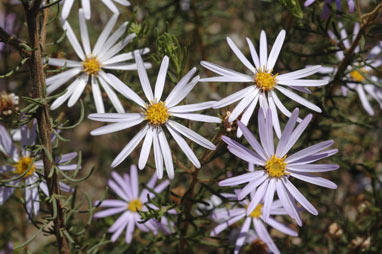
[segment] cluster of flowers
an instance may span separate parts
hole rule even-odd
[[[237,186],[235,193],[222,195],[235,204],[230,208],[215,209],[212,218],[220,224],[211,231],[211,236],[215,236],[234,223],[245,218],[236,242],[235,253],[237,253],[251,232],[250,227],[252,222],[256,234],[273,253],[280,253],[269,234],[263,222],[288,235],[297,236],[297,232],[277,221],[272,215],[289,215],[300,227],[302,223],[298,203],[311,214],[317,215],[318,211],[291,182],[291,177],[320,186],[333,189],[337,187],[333,182],[313,174],[339,169],[337,164],[314,164],[314,162],[334,155],[338,150],[329,148],[334,142],[330,140],[316,144],[294,153],[289,153],[312,119],[311,113],[303,119],[299,118],[299,109],[288,110],[279,98],[278,93],[316,112],[321,112],[320,108],[299,95],[295,91],[312,94],[308,87],[320,87],[329,83],[330,77],[321,80],[303,79],[316,73],[335,73],[337,69],[318,66],[311,66],[288,73],[277,74],[274,69],[286,35],[284,29],[279,33],[269,54],[266,33],[261,31],[259,53],[250,39],[246,37],[252,60],[248,60],[231,39],[226,38],[229,47],[251,74],[240,73],[203,60],[201,66],[219,75],[214,77],[200,78],[196,73],[197,69],[193,68],[178,82],[166,98],[162,99],[170,59],[166,55],[162,61],[153,91],[147,71],[152,65],[143,61],[142,55],[149,53],[149,49],[145,48],[126,53],[120,53],[137,35],[132,34],[122,37],[126,33],[127,21],[112,32],[119,16],[118,9],[111,0],[101,0],[114,12],[92,49],[86,22],[91,16],[89,0],[83,0],[79,15],[79,27],[82,46],[67,19],[74,0],[65,0],[62,13],[62,28],[80,61],[50,58],[46,64],[66,68],[62,73],[46,78],[47,94],[53,93],[69,82],[65,93],[52,102],[51,109],[56,109],[66,102],[69,108],[78,102],[89,80],[97,113],[89,114],[89,119],[111,124],[93,130],[90,135],[102,135],[119,131],[143,124],[138,132],[115,158],[110,166],[115,167],[122,163],[143,140],[137,167],[142,170],[146,165],[153,146],[156,173],[146,185],[149,189],[143,189],[139,195],[138,171],[136,166],[131,166],[130,173],[121,175],[113,171],[107,185],[123,200],[111,200],[97,201],[96,205],[108,208],[95,214],[95,219],[122,213],[109,230],[114,242],[126,229],[126,242],[130,244],[136,225],[141,231],[157,233],[159,229],[166,233],[172,233],[173,224],[164,216],[159,222],[153,219],[138,224],[141,219],[139,212],[158,208],[149,201],[154,195],[151,190],[158,194],[170,184],[167,179],[156,186],[157,179],[163,178],[164,168],[170,180],[175,176],[171,149],[165,133],[167,131],[194,166],[198,168],[202,166],[197,157],[183,137],[185,137],[205,148],[212,150],[216,149],[214,144],[199,134],[176,121],[177,118],[210,123],[222,123],[220,118],[194,112],[215,108],[222,108],[238,102],[228,118],[229,123],[238,123],[237,138],[243,135],[253,149],[248,148],[231,138],[222,136],[230,152],[249,164],[248,173],[219,181],[219,186]],[[48,188],[39,176],[43,167],[42,161],[32,155],[28,149],[35,143],[36,127],[34,122],[32,128],[22,127],[20,131],[21,146],[15,146],[13,141],[18,139],[15,135],[11,136],[4,127],[0,126],[0,148],[10,161],[10,165],[0,166],[0,173],[13,172],[18,176],[5,187],[0,187],[0,205],[7,200],[15,189],[24,179],[26,205],[29,215],[37,214],[39,209],[39,190],[49,197]],[[185,105],[179,105],[199,82],[213,82],[248,83],[247,87],[218,101],[209,101]],[[382,106],[382,91],[372,84],[361,85],[371,71],[363,66],[349,69],[348,76],[351,80],[343,90],[356,89],[367,112],[374,114],[363,89]],[[137,70],[140,82],[146,101],[108,70]],[[55,163],[60,170],[75,170],[80,167],[76,164],[68,164],[77,157],[75,152],[56,157]],[[258,105],[257,116],[260,143],[247,127]],[[126,113],[117,93],[136,104],[140,110]],[[101,93],[102,87],[117,113],[106,113]],[[281,128],[278,111],[289,118],[284,128]],[[341,27],[342,42],[349,49],[350,43]],[[382,51],[379,46],[371,51],[374,57]],[[125,7],[130,4],[127,0],[114,0]],[[71,191],[70,186],[60,183],[61,190]],[[373,67],[380,66],[380,61],[370,60]],[[279,141],[275,147],[273,130]],[[343,59],[343,52],[338,52],[338,60]],[[169,214],[176,214],[175,210],[170,210]],[[255,170],[254,164],[262,169]],[[334,32],[329,34],[335,40]],[[276,192],[279,200],[274,200]]]

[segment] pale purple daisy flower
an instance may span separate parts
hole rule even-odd
[[[324,5],[322,13],[322,18],[325,19],[329,18],[330,14],[330,10],[329,5],[334,1],[332,0],[324,0]],[[348,8],[349,8],[349,12],[352,13],[354,12],[354,0],[347,0]],[[306,0],[304,4],[305,7],[308,7],[316,1],[317,0]],[[341,4],[341,0],[335,0],[335,1],[337,8],[338,11],[342,11]]]
[[[130,6],[130,2],[126,0],[101,0],[106,6],[109,10],[110,10],[115,14],[119,14],[119,11],[117,7],[114,3],[115,2],[124,6]],[[62,19],[67,19],[73,6],[74,0],[64,0],[63,3],[62,11],[61,15]],[[81,5],[84,10],[84,12],[86,19],[90,19],[91,17],[91,9],[90,0],[81,0]]]
[[[224,194],[225,197],[236,201],[243,207],[225,208],[219,209],[213,213],[212,218],[217,221],[220,221],[219,225],[217,226],[211,231],[210,236],[215,236],[233,224],[244,218],[244,222],[242,226],[236,242],[234,253],[238,254],[248,235],[252,224],[256,234],[268,247],[273,252],[271,253],[279,254],[280,252],[272,239],[265,226],[264,222],[275,229],[288,235],[296,237],[298,236],[297,232],[281,223],[268,215],[267,219],[264,215],[264,210],[263,203],[258,203],[254,210],[250,211],[248,206],[250,202],[246,199],[242,201],[236,194]],[[276,200],[271,204],[269,214],[272,215],[285,215],[287,214],[286,210],[282,207],[282,203],[280,200]]]
[[[303,132],[312,118],[311,113],[300,122],[295,129],[299,111],[297,107],[293,112],[283,132],[276,148],[274,146],[272,124],[272,112],[268,109],[266,118],[261,109],[258,115],[258,126],[261,145],[244,124],[238,121],[239,128],[241,128],[246,139],[254,150],[250,150],[239,143],[226,136],[222,137],[223,141],[228,144],[228,150],[238,157],[248,162],[264,167],[264,170],[258,170],[230,178],[219,182],[219,186],[234,186],[245,183],[248,183],[241,191],[238,196],[239,199],[244,199],[250,193],[255,192],[247,211],[248,216],[263,199],[264,201],[264,218],[268,218],[270,213],[275,191],[289,215],[301,226],[302,222],[296,207],[297,200],[306,210],[315,215],[319,214],[316,209],[301,193],[292,183],[289,178],[293,177],[316,185],[333,189],[337,189],[337,185],[326,179],[309,173],[329,172],[340,168],[335,164],[312,164],[313,162],[330,156],[337,153],[338,149],[324,150],[335,142],[331,140],[319,143],[309,147],[290,155],[287,154],[296,142]]]
[[[363,62],[354,61],[353,66],[348,66],[346,72],[346,86],[342,86],[342,92],[344,96],[348,96],[349,92],[349,89],[356,91],[361,102],[362,106],[369,115],[374,115],[375,113],[369,99],[373,99],[378,103],[380,108],[382,109],[382,89],[371,82],[377,83],[381,81],[376,72],[382,67],[382,56],[381,58],[382,43],[381,42],[371,49],[369,54]],[[338,26],[340,34],[340,41],[333,32],[329,30],[328,33],[331,39],[337,43],[342,43],[346,50],[350,49],[351,45],[358,33],[360,28],[360,23],[355,23],[353,31],[352,40],[350,40],[345,28],[341,22],[339,22]],[[326,67],[321,68],[320,73],[329,75],[323,78],[329,81],[336,75],[337,69],[336,67],[324,66]],[[344,52],[340,50],[336,52],[337,61],[340,62],[344,59]],[[360,48],[358,45],[353,52],[356,54],[360,53]],[[368,81],[365,76],[369,79]]]
[[[268,55],[266,34],[262,30],[260,38],[260,58],[258,55],[253,44],[249,38],[246,38],[248,43],[254,65],[247,59],[231,39],[227,36],[227,41],[229,46],[242,63],[250,70],[251,74],[249,75],[237,72],[209,62],[202,61],[201,65],[220,76],[200,79],[201,82],[221,82],[250,83],[251,85],[222,99],[215,104],[213,108],[222,108],[238,101],[240,101],[230,115],[228,120],[232,122],[237,119],[242,113],[241,122],[247,125],[258,103],[263,109],[271,108],[273,123],[277,136],[281,136],[281,132],[277,110],[279,110],[288,117],[292,114],[283,104],[276,93],[276,91],[314,111],[321,112],[320,108],[304,98],[290,90],[285,88],[286,87],[305,93],[312,93],[307,87],[325,86],[328,82],[325,80],[301,79],[317,73],[321,67],[320,65],[310,67],[296,71],[279,75],[273,71],[287,33],[282,29],[276,39],[269,55]],[[242,134],[239,128],[237,134],[239,138]]]
[[[174,167],[170,148],[164,130],[164,126],[169,132],[189,160],[197,167],[200,168],[200,162],[190,147],[182,136],[183,135],[199,145],[211,150],[216,148],[214,144],[202,136],[181,124],[171,119],[173,117],[195,121],[215,123],[220,123],[221,119],[217,117],[195,113],[194,112],[206,109],[211,108],[215,101],[209,101],[200,103],[177,106],[188,94],[195,86],[199,80],[199,75],[192,78],[196,72],[196,67],[189,71],[176,85],[164,101],[161,100],[169,64],[169,57],[165,56],[162,61],[153,93],[146,70],[143,65],[143,61],[140,54],[136,53],[135,56],[138,68],[139,77],[143,91],[147,99],[147,103],[137,94],[132,90],[124,85],[124,94],[127,98],[132,100],[141,108],[141,112],[137,113],[124,113],[90,114],[88,118],[97,121],[114,123],[109,125],[101,127],[91,131],[91,135],[102,135],[130,128],[139,124],[145,121],[144,127],[131,140],[116,157],[110,166],[115,167],[125,160],[144,138],[139,159],[138,167],[142,169],[145,167],[153,144],[154,156],[157,173],[160,180],[163,176],[163,160],[165,165],[167,173],[171,180],[174,176]],[[108,74],[108,77],[117,84],[123,85],[114,75]]]
[[[40,180],[37,170],[43,170],[44,166],[43,161],[32,157],[30,152],[27,148],[35,143],[36,135],[36,124],[35,121],[31,129],[24,125],[21,128],[21,145],[17,147],[6,129],[0,124],[0,143],[4,151],[4,153],[13,163],[10,165],[0,165],[0,173],[8,173],[12,172],[17,176],[25,174],[23,178],[9,182],[8,185],[13,186],[18,186],[22,184],[23,180],[25,181],[25,198],[27,211],[30,216],[37,215],[40,207],[39,189],[47,196],[49,196],[49,191],[45,180]],[[61,155],[55,158],[55,163],[60,170],[74,170],[78,169],[78,164],[67,164],[78,156],[76,152],[70,153]],[[0,206],[11,196],[14,191],[14,188],[5,186],[0,186]],[[67,192],[72,191],[71,187],[59,181],[59,186],[61,190]],[[56,138],[53,136],[52,141]]]
[[[121,213],[121,215],[108,230],[112,235],[111,239],[113,242],[117,240],[124,230],[126,229],[125,242],[130,244],[136,226],[141,230],[145,232],[151,231],[155,234],[157,234],[159,229],[167,234],[172,232],[170,231],[171,224],[166,217],[162,216],[160,222],[154,219],[151,219],[143,223],[138,223],[143,220],[138,212],[139,211],[143,212],[148,211],[148,207],[157,211],[158,208],[150,202],[149,204],[148,195],[150,199],[154,198],[155,194],[145,188],[139,193],[139,186],[138,171],[136,166],[132,165],[130,168],[130,175],[126,173],[122,176],[113,171],[111,174],[113,179],[108,179],[108,186],[123,200],[117,199],[110,199],[102,201],[103,202],[98,201],[94,204],[103,207],[107,207],[107,209],[94,214],[94,218],[102,218]],[[155,193],[159,193],[165,189],[170,183],[167,179],[156,186],[157,178],[156,174],[153,175],[147,184],[147,187],[155,191]],[[172,208],[168,213],[173,214],[177,212]]]
[[[79,9],[79,23],[82,46],[80,44],[69,23],[64,20],[63,28],[69,41],[75,52],[81,61],[75,61],[63,59],[49,58],[47,63],[50,65],[69,68],[65,72],[46,78],[47,92],[50,94],[74,78],[76,79],[67,87],[66,93],[59,97],[52,103],[51,108],[53,110],[61,106],[64,102],[68,100],[68,107],[72,107],[78,100],[81,96],[90,79],[94,102],[98,113],[104,113],[105,110],[100,87],[104,90],[117,112],[124,113],[124,109],[115,91],[124,94],[124,88],[126,85],[121,82],[115,82],[109,79],[105,70],[137,70],[136,64],[125,62],[134,59],[133,52],[117,54],[122,50],[137,36],[134,34],[129,34],[122,40],[118,41],[125,33],[128,22],[124,22],[120,27],[111,34],[111,32],[119,16],[114,14],[98,38],[92,50],[91,46],[83,10]],[[144,55],[150,51],[146,48],[138,51]],[[151,64],[145,63],[145,68],[150,68]]]

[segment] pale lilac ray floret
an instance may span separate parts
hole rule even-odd
[[[332,0],[325,0],[322,2],[325,2],[323,7],[322,16],[323,19],[328,19],[330,15],[330,10],[329,5],[334,1]],[[349,8],[349,12],[352,13],[354,12],[354,0],[347,0],[348,8]],[[313,4],[317,0],[306,0],[304,4],[305,7],[308,7]],[[341,0],[335,0],[336,6],[338,11],[342,11],[341,2]]]
[[[137,168],[134,164],[130,169],[130,175],[126,173],[122,176],[114,171],[111,174],[113,178],[108,180],[108,185],[120,199],[108,199],[101,202],[99,200],[94,204],[108,209],[95,213],[93,218],[102,218],[122,213],[120,216],[108,230],[112,235],[111,239],[113,242],[117,240],[124,230],[126,230],[125,239],[126,243],[131,243],[135,227],[138,227],[141,231],[148,232],[150,231],[157,235],[159,229],[167,234],[172,232],[171,230],[172,226],[169,220],[163,215],[160,222],[154,219],[151,219],[142,223],[138,223],[143,220],[138,212],[139,211],[143,212],[148,211],[148,207],[152,209],[157,210],[156,206],[149,202],[148,195],[150,199],[154,198],[155,194],[145,188],[139,193],[139,182]],[[159,193],[165,189],[170,183],[167,179],[156,186],[157,178],[156,174],[153,175],[147,184],[147,187],[155,191],[155,193]],[[173,209],[168,211],[171,215],[177,212]]]
[[[39,189],[49,198],[49,191],[46,182],[39,177],[39,174],[43,174],[44,165],[42,160],[38,158],[33,158],[30,151],[28,151],[27,147],[35,144],[36,134],[36,124],[35,122],[31,128],[29,128],[25,125],[21,127],[21,141],[19,146],[15,144],[8,132],[1,124],[0,127],[0,144],[4,151],[4,155],[9,159],[10,163],[7,165],[0,165],[0,173],[10,173],[14,174],[14,179],[6,184],[9,186],[0,186],[0,206],[13,194],[15,188],[11,186],[22,186],[23,182],[25,183],[25,199],[27,211],[30,216],[37,215],[39,210],[40,204]],[[77,157],[77,153],[74,152],[61,155],[55,158],[55,165],[61,170],[67,171],[80,169],[77,164],[68,164]],[[61,190],[67,192],[72,191],[71,187],[62,182],[59,182],[59,186]],[[53,136],[52,141],[56,138]]]
[[[124,6],[130,6],[130,2],[126,0],[101,0],[101,2],[105,4],[105,6],[115,14],[119,14],[119,10],[115,4],[113,3],[115,2]],[[62,19],[67,19],[73,6],[74,0],[64,0],[61,15]],[[85,15],[86,19],[90,19],[91,17],[91,9],[90,0],[81,0],[81,5]]]
[[[296,206],[296,201],[300,203],[306,210],[314,215],[319,214],[316,209],[292,183],[290,179],[295,178],[309,183],[328,188],[334,189],[338,188],[336,184],[324,178],[311,174],[332,171],[340,167],[335,164],[312,164],[319,160],[333,155],[339,151],[336,149],[324,150],[335,142],[331,140],[316,144],[290,155],[288,153],[298,140],[312,118],[311,114],[305,117],[300,124],[296,126],[299,110],[295,109],[292,114],[284,129],[276,148],[274,144],[272,125],[272,114],[269,108],[265,118],[261,108],[258,116],[258,126],[260,139],[260,143],[243,123],[238,121],[239,128],[241,128],[246,139],[254,150],[249,149],[228,137],[224,136],[222,138],[227,145],[230,152],[247,162],[264,167],[264,170],[258,170],[230,178],[219,182],[219,186],[234,186],[245,183],[247,184],[238,195],[240,199],[244,198],[250,193],[255,192],[254,196],[249,205],[247,214],[254,210],[261,200],[264,200],[264,218],[269,218],[270,210],[276,191],[279,198],[289,215],[301,226],[302,222]]]
[[[136,63],[126,62],[134,59],[134,53],[132,52],[118,54],[137,36],[134,34],[129,34],[121,40],[120,39],[125,33],[128,22],[124,22],[120,27],[111,34],[113,28],[119,16],[114,14],[98,38],[92,50],[83,10],[79,9],[79,23],[82,46],[80,44],[69,23],[64,20],[63,28],[70,43],[80,60],[78,61],[54,58],[49,58],[48,63],[50,65],[68,68],[64,72],[57,74],[46,79],[47,91],[49,95],[61,87],[69,81],[71,82],[64,94],[56,99],[51,106],[53,110],[58,108],[66,101],[68,101],[68,107],[72,107],[82,95],[89,80],[91,84],[91,88],[96,109],[98,113],[104,113],[105,109],[101,91],[101,86],[118,113],[125,113],[124,109],[115,91],[124,95],[126,85],[121,82],[115,82],[109,79],[107,75],[107,70],[137,70]],[[150,49],[135,50],[145,55]],[[145,68],[150,68],[151,64],[145,63]]]
[[[350,90],[356,91],[361,102],[361,104],[365,111],[370,115],[374,115],[375,113],[373,108],[369,100],[374,99],[378,104],[381,110],[382,108],[382,88],[378,87],[375,83],[381,83],[381,78],[377,75],[382,65],[382,58],[381,54],[382,48],[382,44],[381,42],[371,49],[368,56],[361,62],[357,60],[347,67],[345,79],[346,83],[346,86],[342,86],[342,92],[344,96],[348,96]],[[360,23],[355,23],[352,38],[349,37],[343,24],[339,21],[338,26],[340,38],[337,37],[334,32],[329,30],[328,33],[331,39],[338,44],[342,44],[344,49],[349,50],[359,31],[360,27]],[[337,74],[337,67],[325,66],[319,72],[328,76],[323,77],[329,81]],[[336,52],[337,61],[340,62],[344,59],[344,51],[340,50]],[[353,52],[356,54],[360,53],[360,48],[358,45]]]
[[[201,166],[199,161],[195,154],[182,136],[182,135],[203,147],[211,150],[215,150],[215,145],[211,142],[197,133],[181,124],[171,119],[173,117],[195,121],[215,123],[220,123],[221,120],[217,117],[195,113],[194,112],[206,109],[211,108],[215,101],[209,101],[200,103],[176,106],[183,100],[199,81],[199,76],[192,77],[196,74],[196,68],[192,69],[180,80],[169,94],[165,100],[161,100],[164,88],[167,71],[169,64],[169,59],[166,55],[162,61],[153,94],[149,79],[140,54],[136,53],[135,56],[138,68],[138,72],[141,85],[147,101],[142,100],[136,93],[125,85],[126,97],[137,104],[142,110],[138,113],[126,113],[90,114],[88,117],[93,120],[104,122],[111,122],[112,124],[98,128],[92,131],[90,135],[101,135],[127,129],[145,122],[144,126],[131,140],[116,157],[110,166],[115,167],[124,161],[137,146],[144,139],[139,159],[138,168],[143,169],[147,162],[152,145],[153,146],[155,162],[158,178],[162,179],[164,164],[170,180],[174,177],[174,167],[170,147],[164,132],[164,126],[168,130],[171,135],[190,161],[198,168]],[[113,74],[108,74],[109,79],[117,83],[122,83]]]
[[[224,196],[239,203],[242,207],[236,206],[232,208],[223,208],[215,211],[212,216],[214,220],[219,222],[219,225],[217,226],[211,231],[210,236],[215,236],[233,224],[238,222],[244,218],[244,222],[236,241],[234,253],[238,254],[247,237],[250,232],[251,223],[257,235],[267,246],[272,253],[279,254],[280,252],[267,230],[264,222],[273,228],[288,235],[296,237],[298,236],[297,232],[269,216],[265,219],[264,214],[264,207],[263,202],[259,202],[253,211],[248,211],[248,206],[250,202],[248,199],[241,200],[236,194],[224,194]],[[283,203],[279,200],[276,200],[271,204],[269,214],[272,215],[287,215],[286,210],[282,207]]]
[[[315,87],[327,85],[328,81],[324,80],[302,79],[314,74],[320,70],[320,65],[314,66],[284,74],[275,74],[274,68],[279,55],[286,35],[285,30],[281,30],[277,37],[271,50],[268,56],[266,33],[262,30],[260,38],[260,55],[258,55],[252,42],[249,38],[246,38],[250,51],[252,57],[253,63],[250,62],[231,39],[227,36],[227,41],[229,46],[238,58],[251,73],[250,75],[237,72],[209,62],[204,61],[200,62],[202,66],[220,75],[215,77],[206,78],[202,78],[200,82],[221,82],[250,83],[251,85],[222,99],[215,104],[213,108],[221,108],[240,101],[233,110],[228,120],[231,122],[239,118],[245,125],[247,125],[258,103],[264,109],[270,108],[272,112],[273,125],[278,136],[280,137],[281,133],[277,110],[281,111],[285,116],[290,117],[291,113],[284,105],[279,98],[276,91],[304,106],[317,112],[321,112],[320,108],[304,98],[287,88],[310,94],[312,92],[306,87]],[[241,130],[238,128],[238,138],[242,135]]]

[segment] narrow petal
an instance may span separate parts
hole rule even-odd
[[[304,98],[298,95],[291,91],[280,86],[276,86],[276,89],[280,91],[282,93],[289,98],[314,111],[321,113],[322,111],[319,107],[310,102]]]
[[[318,215],[318,211],[316,209],[301,193],[288,179],[284,178],[283,179],[283,183],[284,185],[295,199],[309,212],[314,215]]]
[[[276,187],[276,179],[274,178],[272,178],[269,182],[267,189],[264,196],[264,200],[263,215],[264,220],[267,221],[270,215],[271,207],[273,200]]]
[[[118,15],[113,15],[108,22],[102,31],[102,32],[98,38],[93,50],[92,54],[98,56],[101,50],[105,49],[104,46],[104,45],[112,30],[118,18]]]
[[[144,118],[142,117],[137,119],[120,122],[115,123],[100,127],[90,132],[91,135],[95,136],[107,134],[115,132],[129,128],[137,125],[144,121]]]
[[[288,156],[288,157],[285,162],[289,163],[287,164],[293,163],[293,162],[306,157],[317,153],[327,148],[333,144],[334,142],[333,140],[329,140],[327,141],[321,142],[317,144],[311,146],[297,152],[292,155]]]
[[[224,98],[219,101],[215,104],[213,108],[218,109],[216,108],[221,108],[229,105],[245,97],[249,92],[253,90],[253,86],[249,86]]]
[[[256,191],[255,194],[252,199],[248,206],[247,211],[247,216],[249,216],[261,201],[264,197],[265,193],[266,193],[269,181],[268,179],[262,183]]]
[[[331,181],[321,177],[316,176],[306,173],[291,173],[291,177],[292,176],[303,181],[307,182],[320,186],[332,189],[337,189],[337,185]]]
[[[155,100],[160,101],[162,95],[166,77],[169,63],[169,57],[167,56],[165,56],[162,61],[155,86],[155,90],[154,95]]]
[[[251,40],[247,37],[246,36],[246,40],[248,44],[253,61],[257,70],[259,70],[261,67],[260,63],[260,59],[259,58],[256,50]]]
[[[156,129],[153,136],[154,150],[154,156],[156,169],[157,175],[159,179],[162,179],[163,175],[163,158],[162,153],[159,142],[157,130]]]
[[[251,218],[249,217],[248,216],[245,220],[238,237],[235,244],[235,249],[234,251],[235,253],[239,253],[239,251],[245,240],[247,236],[249,229],[249,228],[251,224]]]
[[[171,116],[176,117],[177,117],[194,121],[206,122],[213,123],[220,123],[221,121],[221,119],[217,117],[194,113],[172,113]]]
[[[147,124],[146,126],[139,131],[134,137],[134,138],[130,140],[130,141],[117,156],[113,161],[111,165],[113,168],[117,166],[125,160],[127,156],[131,153],[140,142],[146,134],[149,127]]]
[[[174,139],[181,149],[185,154],[190,161],[196,166],[194,167],[200,168],[201,165],[199,161],[194,153],[187,143],[178,132],[169,125],[166,125],[167,128]]]
[[[167,173],[169,178],[172,179],[174,178],[174,168],[172,158],[171,151],[164,133],[163,130],[160,130],[158,134],[160,147],[162,152],[163,157],[166,168]]]
[[[93,98],[94,100],[97,112],[98,113],[104,113],[105,111],[100,88],[98,82],[94,76],[91,77],[91,82]]]
[[[281,30],[278,35],[274,43],[270,53],[268,59],[266,70],[271,71],[269,70],[273,70],[274,67],[277,60],[282,47],[283,43],[285,39],[286,34],[285,30]]]
[[[79,9],[79,18],[80,32],[82,43],[85,53],[85,55],[89,55],[91,54],[90,39],[89,41],[88,31],[85,19],[85,14],[83,9]],[[83,6],[83,8],[88,9]]]
[[[149,128],[145,137],[144,141],[142,145],[141,152],[139,157],[139,161],[138,165],[139,169],[143,169],[146,165],[150,152],[153,140],[153,129],[151,128]]]
[[[70,25],[66,20],[63,25],[63,28],[69,41],[77,55],[80,59],[84,61],[85,59],[85,55],[83,50],[79,42]]]
[[[228,36],[226,39],[229,46],[234,53],[239,59],[251,72],[255,74],[256,73],[256,69],[255,68],[248,60],[243,54],[233,41]]]
[[[148,101],[154,101],[154,97],[153,94],[145,67],[144,66],[142,58],[140,54],[136,52],[135,53],[135,57],[138,68],[138,72],[141,85],[145,95]]]

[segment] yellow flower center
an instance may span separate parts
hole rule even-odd
[[[352,80],[359,82],[363,82],[365,79],[362,75],[358,70],[353,70],[355,71],[350,72],[350,76]],[[364,73],[365,73],[365,70],[363,69],[359,69]]]
[[[83,66],[84,72],[88,74],[89,75],[97,75],[98,73],[101,69],[101,65],[99,61],[98,61],[96,57],[88,57],[82,62]]]
[[[145,119],[149,121],[151,123],[150,124],[158,126],[163,124],[166,123],[169,117],[169,115],[167,107],[166,107],[164,102],[160,101],[157,103],[155,103],[151,102],[151,103],[147,108],[145,114]]]
[[[265,68],[260,68],[259,72],[255,75],[255,80],[256,86],[260,89],[264,91],[269,91],[273,89],[277,84],[277,79],[276,81],[277,74],[273,76],[271,72],[269,73],[265,71]]]
[[[261,215],[261,210],[263,206],[263,204],[258,204],[254,210],[253,210],[249,216],[253,218],[259,218]]]
[[[137,212],[139,209],[139,211],[142,210],[142,204],[139,199],[135,199],[135,200],[130,201],[128,205],[128,209],[133,212]]]
[[[269,176],[272,177],[279,178],[287,174],[285,171],[287,164],[285,161],[286,157],[286,156],[279,158],[274,155],[273,154],[271,158],[267,160],[265,167]]]
[[[19,175],[20,175],[24,174],[30,167],[30,169],[27,174],[23,177],[27,177],[33,174],[35,170],[35,168],[34,164],[32,164],[33,159],[29,157],[23,157],[19,159],[19,161],[13,166],[16,168],[14,172]]]

